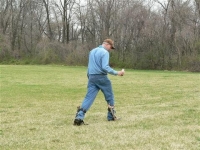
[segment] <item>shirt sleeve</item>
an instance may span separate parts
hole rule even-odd
[[[102,69],[106,72],[113,75],[117,75],[117,71],[116,71],[109,66],[109,53],[107,52],[103,55],[102,60]]]

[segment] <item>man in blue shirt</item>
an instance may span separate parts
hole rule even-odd
[[[112,49],[116,49],[114,47],[114,42],[110,39],[106,39],[102,42],[104,43],[98,47],[91,50],[89,55],[88,70],[87,74],[89,81],[88,79],[87,93],[83,101],[81,106],[79,107],[78,108],[74,122],[74,125],[79,125],[77,126],[84,124],[83,120],[85,116],[85,114],[89,109],[93,103],[100,89],[103,93],[106,101],[108,105],[108,112],[107,117],[108,121],[113,121],[117,119],[115,115],[114,104],[114,97],[111,83],[107,76],[107,74],[123,76],[124,74],[124,70],[118,71],[117,71],[113,69],[109,66],[109,53]]]

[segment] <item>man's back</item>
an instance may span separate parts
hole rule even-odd
[[[106,65],[108,65],[109,58],[109,54],[107,50],[106,50],[101,46],[100,46],[96,48],[91,51],[89,55],[88,71],[89,74],[107,74],[106,69],[105,71],[103,67]],[[107,60],[104,58],[105,56],[107,59]]]

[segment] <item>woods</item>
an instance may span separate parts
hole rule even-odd
[[[145,0],[77,0],[0,0],[0,63],[21,60],[28,64],[31,63],[39,64],[60,63],[70,65],[86,65],[89,51],[100,44],[106,38],[112,38],[115,42],[116,50],[111,53],[111,65],[119,67],[142,69],[156,69],[200,71],[200,0]]]

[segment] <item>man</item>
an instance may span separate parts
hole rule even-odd
[[[74,125],[79,125],[77,126],[84,124],[83,120],[85,116],[85,114],[89,109],[94,101],[100,89],[103,92],[105,99],[108,105],[108,112],[107,117],[108,121],[113,121],[117,119],[115,115],[114,104],[114,97],[111,83],[107,76],[107,72],[108,73],[112,75],[116,75],[123,76],[124,74],[124,70],[118,71],[116,71],[109,66],[109,53],[112,49],[116,49],[114,47],[114,42],[110,39],[106,39],[102,42],[104,43],[98,47],[91,50],[89,56],[88,71],[87,75],[89,80],[88,79],[87,93],[82,103],[81,107],[78,107],[78,108],[74,122]]]

